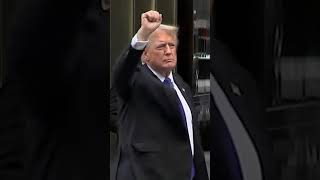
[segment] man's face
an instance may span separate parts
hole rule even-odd
[[[165,31],[161,30],[156,30],[152,36],[152,38],[150,39],[148,47],[145,49],[144,54],[143,53],[145,63],[147,63],[152,68],[158,72],[162,74],[167,74],[171,71],[176,67],[177,60],[176,51],[177,42],[176,38]]]

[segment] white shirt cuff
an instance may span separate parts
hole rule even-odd
[[[131,45],[134,49],[139,50],[143,50],[146,46],[148,42],[149,41],[139,41],[137,37],[137,34],[134,34],[136,35],[132,38]]]

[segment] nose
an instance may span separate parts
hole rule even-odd
[[[172,54],[172,50],[169,45],[170,44],[166,44],[165,48],[165,52],[164,50],[165,54]]]

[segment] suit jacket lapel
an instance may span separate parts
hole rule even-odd
[[[174,80],[180,91],[187,103],[191,111],[191,112],[193,116],[193,107],[192,98],[192,94],[188,94],[187,91],[188,89],[189,91],[189,88],[185,86],[181,79],[178,76],[174,75],[173,76]]]
[[[171,88],[165,86],[161,81],[147,66],[148,65],[142,65],[141,69],[155,78],[155,83],[159,85],[159,86],[155,88],[159,88],[159,91],[154,93],[163,93],[162,95],[158,96],[160,98],[156,101],[159,102],[164,109],[166,114],[173,119],[177,119],[177,121],[173,123],[175,124],[179,127],[183,127],[185,126],[181,126],[181,116],[179,112],[179,108],[177,102],[177,100],[179,100],[178,96],[175,90]]]

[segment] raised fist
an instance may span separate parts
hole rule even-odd
[[[141,15],[141,26],[137,34],[138,35],[138,39],[144,41],[148,40],[149,35],[157,29],[160,25],[162,21],[162,14],[159,13],[159,12],[151,10],[151,11],[146,12]]]

